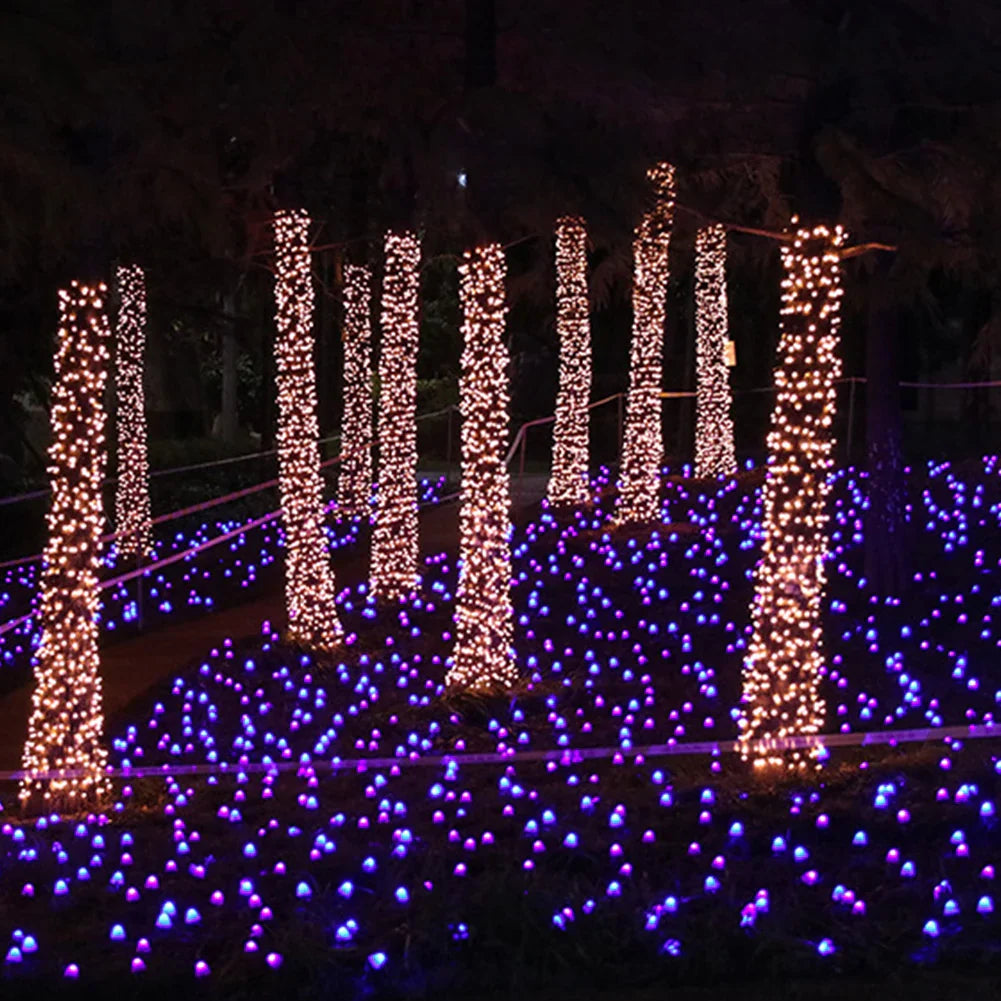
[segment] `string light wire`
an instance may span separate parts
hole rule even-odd
[[[123,558],[149,556],[152,551],[152,520],[149,487],[149,470],[143,377],[146,330],[146,293],[144,272],[138,265],[118,267],[116,273],[119,301],[116,329],[117,453],[117,479],[115,505],[118,554]]]
[[[460,555],[456,610],[456,642],[447,684],[477,690],[510,687],[517,677],[513,650],[512,569],[509,477],[505,460],[509,430],[508,353],[503,342],[506,311],[505,290],[506,267],[503,249],[495,243],[466,252],[460,267],[460,298],[464,313],[460,405],[462,417],[462,477],[460,495]]]
[[[669,247],[675,200],[675,169],[670,163],[662,162],[649,169],[648,176],[654,190],[655,204],[643,217],[634,237],[633,322],[630,363],[630,382],[627,398],[617,517],[619,524],[648,522],[657,519],[659,512],[660,473],[664,455],[660,399],[666,299],[669,274]]]
[[[338,511],[342,517],[370,519],[372,514],[372,441],[373,419],[371,346],[371,273],[367,267],[347,265],[345,272],[344,295],[344,405],[342,431],[342,456],[338,484]]]
[[[108,371],[110,329],[106,310],[107,288],[103,283],[88,285],[75,281],[58,293],[60,318],[54,362],[55,378],[51,393],[51,442],[48,449],[51,504],[47,517],[48,539],[44,555],[38,616],[42,636],[34,660],[35,684],[23,758],[22,802],[68,811],[103,797],[111,787],[104,773],[108,753],[102,742],[104,725],[98,641],[100,538],[104,518],[102,488],[106,459],[104,393]],[[53,770],[67,770],[74,777],[45,779],[38,777]]]
[[[412,593],[417,585],[418,561],[416,398],[416,365],[419,331],[419,283],[420,243],[415,233],[390,233],[385,238],[385,265],[381,315],[382,337],[379,362],[378,467],[375,526],[373,531],[370,580],[372,593],[378,598],[395,600]]]
[[[316,650],[332,650],[341,642],[342,630],[335,607],[335,583],[325,536],[317,409],[313,315],[314,301],[308,240],[309,217],[303,210],[288,210],[275,213],[276,295],[276,327],[275,351],[278,406],[278,431],[279,489],[285,537],[285,583],[289,640]]]
[[[825,582],[824,559],[827,549],[827,501],[834,446],[835,383],[840,375],[840,250],[847,236],[841,227],[798,228],[793,241],[780,249],[785,272],[775,384],[776,394],[768,440],[768,460],[763,496],[763,551],[755,571],[751,616],[753,631],[743,668],[742,714],[739,723],[743,757],[758,766],[806,767],[811,754],[800,749],[781,754],[777,749],[786,737],[818,734],[824,726],[826,707],[819,687],[823,665],[821,611]]]
[[[589,445],[589,414],[588,407],[591,385],[591,354],[585,223],[577,217],[562,217],[556,224],[557,331],[560,348],[560,368],[553,445],[552,470],[548,488],[548,499],[554,507],[579,506],[588,500]]]
[[[695,471],[697,477],[732,476],[736,471],[733,421],[731,415],[732,398],[726,355],[728,328],[728,308],[726,282],[726,233],[723,226],[717,224],[699,229],[696,239],[696,256],[695,279],[697,377]]]

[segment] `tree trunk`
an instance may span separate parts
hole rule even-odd
[[[888,286],[890,260],[880,260],[869,280],[869,304],[866,352],[866,450],[869,479],[869,507],[866,513],[864,564],[865,576],[878,594],[901,595],[907,585],[909,557],[906,497],[901,449],[901,413],[899,379],[899,313]]]
[[[236,324],[235,296],[232,292],[225,294],[222,305],[225,318],[222,333],[221,372],[221,401],[220,432],[221,440],[229,446],[235,443],[239,429],[238,406],[238,346]]]

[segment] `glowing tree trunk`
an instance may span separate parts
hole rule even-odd
[[[653,521],[659,517],[660,474],[664,451],[661,418],[662,358],[667,287],[669,274],[669,246],[675,194],[674,167],[661,162],[649,171],[649,177],[654,187],[656,202],[654,208],[643,217],[634,237],[633,326],[630,366],[630,377],[619,488],[617,520],[621,523]]]
[[[382,340],[379,364],[378,450],[379,464],[376,497],[376,518],[372,541],[371,590],[377,597],[394,600],[413,592],[417,582],[418,556],[416,404],[416,365],[419,327],[418,310],[420,247],[417,235],[388,233],[385,242],[385,268],[382,308]]]
[[[116,515],[117,549],[120,557],[147,556],[152,550],[152,531],[146,423],[143,380],[146,318],[146,298],[144,274],[139,266],[118,267],[116,275],[120,301],[116,330],[117,432],[117,470]]]
[[[102,485],[106,462],[104,394],[109,356],[109,326],[106,313],[106,286],[75,283],[59,293],[60,322],[55,359],[55,382],[52,389],[50,463],[51,507],[47,518],[48,538],[44,556],[39,613],[41,640],[35,659],[35,688],[22,764],[26,773],[19,792],[23,801],[62,810],[75,808],[106,793],[110,787],[104,772],[108,755],[102,744],[103,717],[98,636],[100,537],[103,522]],[[45,771],[75,771],[74,777],[45,779]]]
[[[281,211],[275,217],[277,335],[275,344],[278,420],[279,487],[285,536],[285,577],[289,640],[318,650],[332,650],[340,640],[342,632],[335,605],[335,586],[324,530],[324,510],[319,446],[312,318],[314,300],[308,242],[309,217],[304,211]]]
[[[373,426],[371,352],[370,291],[370,272],[366,267],[348,265],[345,272],[344,377],[344,408],[341,443],[342,456],[338,487],[338,506],[340,515],[350,518],[370,518],[372,511],[372,448]]]
[[[755,591],[751,611],[753,634],[744,663],[740,741],[744,758],[752,757],[756,766],[788,763],[790,767],[803,768],[810,756],[807,750],[789,750],[784,758],[777,743],[791,736],[808,736],[820,732],[825,716],[825,704],[819,690],[823,660],[821,645],[821,606],[825,582],[823,559],[828,547],[826,499],[834,446],[835,381],[840,375],[839,341],[840,277],[839,250],[844,241],[843,229],[822,227],[798,230],[792,245],[781,248],[784,270],[782,320],[774,381],[777,393],[767,445],[769,455],[764,488],[763,552],[755,572]]]
[[[516,678],[513,650],[513,616],[511,600],[510,505],[509,480],[505,461],[508,438],[508,355],[502,340],[506,310],[504,285],[505,265],[503,249],[495,244],[467,252],[460,268],[460,296],[465,315],[460,400],[462,419],[462,467],[460,525],[460,562],[456,615],[456,644],[447,684],[476,689],[511,686]]]
[[[697,390],[695,468],[697,477],[731,476],[736,472],[736,464],[728,366],[725,358],[728,327],[726,280],[726,234],[723,226],[716,225],[700,229],[697,235],[695,285],[697,344]]]
[[[557,221],[556,236],[557,303],[557,329],[560,345],[560,375],[553,443],[552,472],[548,488],[549,502],[556,507],[580,505],[588,500],[589,444],[588,409],[591,381],[591,358],[588,291],[586,272],[586,231],[583,221],[577,218],[563,218]]]

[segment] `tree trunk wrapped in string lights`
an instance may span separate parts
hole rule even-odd
[[[834,446],[835,383],[841,372],[839,351],[841,286],[839,251],[846,237],[842,227],[799,229],[792,243],[781,248],[784,268],[782,319],[774,382],[777,394],[767,443],[769,456],[765,482],[762,556],[755,570],[755,591],[751,611],[753,633],[744,664],[740,739],[743,756],[760,766],[788,764],[789,768],[803,768],[811,757],[811,750],[782,750],[782,739],[819,734],[825,718],[825,703],[819,691],[823,658],[821,643],[821,606],[825,583],[824,558],[828,544],[826,503]]]
[[[662,359],[667,288],[669,273],[669,247],[675,197],[675,173],[672,165],[660,162],[647,172],[655,193],[655,206],[642,219],[634,237],[633,326],[630,365],[630,375],[619,489],[617,519],[619,523],[636,523],[656,520],[659,514],[660,474],[664,453],[661,420]]]
[[[331,650],[340,642],[342,631],[335,607],[335,583],[324,531],[324,510],[318,432],[313,320],[314,297],[308,241],[309,216],[302,210],[280,211],[275,216],[276,288],[276,326],[275,354],[278,404],[278,431],[279,487],[285,538],[285,580],[289,640],[315,649]]]
[[[60,320],[55,357],[55,380],[52,390],[51,422],[52,440],[48,450],[51,505],[47,518],[48,540],[44,555],[39,612],[41,639],[35,658],[35,687],[23,760],[22,801],[48,809],[71,810],[101,797],[110,789],[106,774],[107,752],[102,743],[103,718],[98,635],[100,540],[103,524],[102,483],[106,465],[105,414],[103,402],[109,358],[109,326],[106,310],[107,287],[103,284],[85,285],[75,281],[59,293]],[[73,773],[72,777],[44,777],[49,770]]]
[[[146,422],[143,381],[146,326],[146,295],[144,272],[138,265],[117,268],[116,277],[119,294],[119,306],[116,329],[117,450],[116,528],[118,555],[123,558],[148,556],[152,550],[152,531]]]
[[[556,507],[577,506],[588,500],[589,445],[588,408],[591,383],[591,358],[585,224],[580,218],[565,217],[557,220],[556,233],[557,308],[557,330],[560,346],[560,374],[553,442],[552,472],[548,487],[549,502]]]
[[[460,405],[462,417],[462,468],[460,522],[460,559],[456,614],[456,642],[447,684],[470,689],[509,687],[516,679],[513,646],[513,615],[511,599],[510,504],[509,479],[505,461],[508,438],[508,354],[503,342],[505,318],[505,262],[503,248],[493,244],[466,252],[460,268],[460,297],[464,312]]]
[[[416,366],[419,330],[419,280],[420,244],[415,233],[387,233],[385,244],[385,267],[381,316],[382,332],[379,366],[378,453],[379,459],[376,499],[376,517],[372,543],[371,588],[374,596],[385,599],[397,599],[413,592],[417,582],[418,554],[416,400]]]
[[[731,476],[736,472],[736,463],[728,366],[726,362],[726,347],[728,328],[728,312],[726,282],[726,232],[720,224],[699,229],[696,240],[696,270],[695,274],[697,379],[695,467],[697,477]]]
[[[344,406],[341,443],[341,458],[338,488],[338,510],[343,517],[370,519],[372,512],[372,447],[373,425],[371,349],[371,276],[368,267],[348,265],[345,270],[344,299],[345,316],[343,341],[344,345]]]

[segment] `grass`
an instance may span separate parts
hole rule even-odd
[[[48,967],[8,973],[4,998],[60,983],[49,956],[72,957],[91,979],[80,990],[147,998],[204,991],[225,997],[522,999],[673,999],[838,998],[889,991],[925,998],[991,996],[1000,943],[997,918],[975,915],[976,896],[989,889],[977,870],[996,855],[996,828],[976,811],[999,792],[996,741],[838,749],[818,776],[756,773],[733,756],[599,759],[551,767],[540,761],[461,766],[451,778],[442,754],[496,751],[500,743],[526,750],[557,751],[561,734],[576,748],[621,744],[627,715],[634,744],[664,742],[684,722],[684,739],[732,735],[722,710],[737,698],[739,653],[725,649],[731,632],[697,624],[704,609],[718,607],[735,621],[746,615],[753,552],[737,548],[742,532],[729,527],[728,591],[708,583],[718,555],[693,530],[699,484],[671,487],[676,540],[647,549],[648,533],[594,527],[581,515],[547,522],[517,559],[516,608],[534,613],[518,630],[524,681],[510,693],[441,693],[452,626],[453,560],[436,563],[421,602],[384,608],[369,621],[361,604],[344,609],[345,626],[361,638],[344,656],[314,660],[272,641],[248,643],[190,666],[130,708],[110,729],[121,737],[132,723],[137,737],[116,758],[145,747],[144,762],[199,762],[211,746],[229,761],[281,756],[266,734],[288,738],[289,762],[309,752],[317,775],[290,770],[266,784],[260,776],[135,781],[121,809],[80,839],[69,828],[29,833],[41,856],[30,864],[9,839],[0,840],[0,934],[18,924],[40,936]],[[941,603],[919,589],[910,608],[872,607],[847,574],[832,580],[833,596],[852,602],[850,617],[829,616],[828,650],[843,658],[847,687],[824,683],[831,710],[843,699],[846,719],[858,727],[862,691],[887,713],[901,700],[898,676],[882,666],[887,652],[844,626],[874,617],[891,652],[902,621],[927,616],[930,648],[907,647],[907,670],[952,713],[991,705],[992,695],[949,680],[947,650],[971,645],[958,621],[929,615]],[[67,848],[69,872],[87,861],[96,829],[112,844],[126,831],[135,837],[129,881],[160,873],[160,887],[129,906],[107,884],[113,852],[96,867],[100,875],[57,902],[48,893],[59,870],[54,841]],[[133,941],[149,931],[165,899],[201,907],[202,924],[157,934],[146,975],[126,973]],[[275,917],[260,921],[262,949],[284,957],[280,974],[245,959],[242,948],[256,918],[234,888],[251,874]],[[319,766],[334,755],[394,756],[396,747],[419,748],[421,766],[328,772]],[[740,916],[760,888],[769,888],[770,909],[744,928]],[[963,909],[963,919],[944,920],[938,889],[946,882]],[[836,885],[848,887],[868,905],[863,916],[831,898]],[[334,933],[351,916],[360,922],[358,937],[338,948]],[[568,566],[588,577],[588,603],[561,574]],[[934,943],[921,934],[922,922],[935,912],[944,932]],[[202,956],[213,966],[210,981],[194,982],[191,965]],[[318,832],[336,840],[336,850],[309,857]],[[108,927],[125,920],[129,945],[109,943]],[[971,857],[950,850],[952,832],[963,828]],[[836,955],[821,958],[814,945],[825,935],[837,941]],[[596,610],[587,636],[566,617]],[[623,568],[595,553],[606,534]],[[224,906],[208,907],[206,896],[216,885],[227,890]],[[651,634],[640,624],[670,619],[678,629]],[[376,948],[390,958],[378,975],[366,962]],[[989,588],[965,606],[976,623]],[[396,855],[403,829],[414,832],[413,848]],[[983,650],[970,649],[971,671],[984,672]],[[599,643],[596,629],[632,633]],[[894,788],[884,809],[874,799],[885,784]],[[969,546],[985,546],[993,529],[983,528]],[[350,876],[357,891],[347,900],[338,889]],[[406,907],[392,898],[398,886],[410,889]],[[851,847],[859,828],[869,835],[866,848]],[[574,912],[562,928],[553,921],[566,907]],[[361,862],[370,855],[378,868],[364,876]],[[904,878],[901,864],[914,860],[916,876]],[[20,889],[30,878],[37,894],[25,899]],[[710,731],[701,721],[711,713],[722,721]],[[293,894],[300,880],[310,888],[308,899]],[[189,875],[187,865],[204,865],[205,876]],[[190,851],[177,855],[178,831]],[[617,805],[627,819],[612,825]]]

